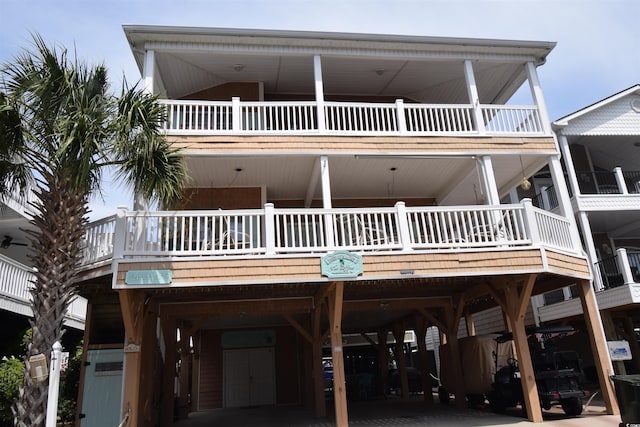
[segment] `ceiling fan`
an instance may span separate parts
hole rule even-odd
[[[3,240],[0,243],[0,248],[5,249],[6,249],[13,245],[22,246],[28,246],[28,244],[27,243],[13,242],[13,238],[11,236],[5,235]]]

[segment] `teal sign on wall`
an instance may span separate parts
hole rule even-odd
[[[172,283],[172,270],[131,270],[126,272],[125,281],[126,285],[167,285]]]
[[[322,275],[332,278],[354,278],[363,273],[363,267],[361,255],[347,251],[338,251],[324,255],[321,259],[321,271]]]

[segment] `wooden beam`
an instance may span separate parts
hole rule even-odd
[[[474,336],[476,335],[475,326],[473,319],[473,315],[467,310],[466,309],[464,315],[465,319],[465,322],[468,336]]]
[[[485,284],[486,288],[486,289],[489,294],[500,306],[504,312],[508,312],[505,300],[498,293],[493,284]]]
[[[323,303],[329,292],[330,291],[335,288],[335,283],[333,282],[327,282],[329,283],[325,283],[321,284],[318,290],[315,294],[313,298],[314,300],[314,306],[319,306]]]
[[[428,329],[428,325],[425,318],[419,315],[416,315],[414,320],[415,326],[415,331],[417,336],[418,354],[419,366],[421,375],[421,379],[423,391],[424,402],[430,406],[434,404],[433,395],[431,391],[432,383],[430,374],[431,372],[431,368],[426,343],[426,333]]]
[[[610,378],[613,373],[609,360],[608,351],[604,334],[601,323],[594,291],[589,280],[581,280],[576,283],[578,289],[584,316],[593,353],[594,363],[598,377],[601,391],[604,401],[607,413],[611,415],[616,415],[620,414],[620,410],[615,395],[614,387]]]
[[[450,297],[440,297],[438,298],[414,298],[392,299],[353,300],[349,301],[344,301],[344,307],[345,311],[353,312],[356,311],[375,311],[383,309],[388,310],[414,310],[422,308],[439,308],[448,307],[450,304]]]
[[[348,427],[348,416],[346,398],[346,381],[344,367],[344,357],[342,343],[342,333],[341,329],[344,282],[335,282],[335,285],[329,292],[328,304],[329,312],[332,359],[333,363],[335,420],[337,427]]]
[[[448,325],[450,331],[452,335],[457,335],[459,328],[459,324],[462,317],[465,304],[464,294],[460,294],[457,298],[454,316],[452,320],[453,324]]]
[[[388,330],[379,330],[377,333],[377,337],[378,343],[377,347],[379,360],[379,368],[382,381],[381,380],[382,393],[383,397],[387,395],[388,387],[388,378],[389,374],[388,361],[388,349],[387,344]]]
[[[515,284],[505,289],[505,298],[509,312],[509,320],[513,334],[513,339],[518,357],[518,362],[524,399],[528,417],[531,422],[542,422],[542,415],[536,382],[524,324],[524,313],[519,315],[523,297],[528,295],[524,292],[519,294]]]
[[[373,340],[365,333],[360,333],[360,334],[369,344],[375,348],[377,345],[377,343]]]
[[[433,324],[439,328],[441,332],[445,333],[443,334],[448,334],[448,327],[442,322],[437,318],[423,308],[419,308],[418,312]]]
[[[398,323],[394,326],[393,333],[395,340],[395,354],[401,386],[402,399],[407,400],[409,397],[409,388],[407,372],[407,368],[406,355],[404,345],[404,337],[405,329],[403,325]]]
[[[313,344],[313,338],[309,333],[309,332],[304,329],[290,314],[284,313],[283,316],[309,343]]]
[[[118,291],[125,330],[124,372],[122,402],[122,411],[120,418],[121,419],[127,414],[132,425],[138,425],[140,420],[141,410],[140,397],[142,360],[141,353],[141,348],[144,325],[144,304],[145,296],[144,291],[137,289],[127,289]]]
[[[454,393],[455,397],[455,404],[458,409],[462,409],[466,407],[466,393],[465,386],[462,374],[462,368],[457,335],[454,331],[457,331],[457,326],[455,326],[455,314],[452,305],[445,313],[446,323],[448,331],[446,335],[447,339],[447,345],[450,351],[449,355],[451,359],[451,363],[453,378],[454,390],[448,390]]]
[[[524,319],[527,309],[529,305],[532,292],[536,280],[537,274],[530,274],[524,279],[524,283],[519,295],[519,304],[516,308],[516,312],[514,313],[516,317]]]
[[[160,309],[163,316],[168,316],[182,319],[205,317],[211,318],[218,317],[251,316],[260,316],[303,313],[310,313],[313,309],[313,299],[309,297],[297,298],[258,300],[222,301],[214,301],[191,303],[162,304]]]
[[[322,311],[321,306],[317,301],[310,316],[312,333],[312,366],[313,374],[312,374],[314,390],[314,412],[316,417],[321,418],[326,417],[325,388],[324,372],[322,362],[322,344],[326,338],[321,332],[321,315]]]
[[[174,408],[174,387],[175,375],[176,355],[177,351],[176,344],[176,323],[174,318],[165,318],[161,317],[161,327],[165,344],[165,348],[162,375],[162,391],[161,414],[161,427],[168,427],[173,426]]]

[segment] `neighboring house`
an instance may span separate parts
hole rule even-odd
[[[323,347],[331,353],[336,423],[345,426],[351,382],[344,376],[343,334],[361,334],[378,352],[381,382],[388,378],[387,342],[396,337],[395,359],[404,396],[408,391],[404,331],[415,331],[421,372],[429,372],[425,335],[429,325],[441,328],[455,356],[459,321],[464,315],[471,330],[473,314],[496,307],[514,332],[524,386],[529,419],[542,420],[523,326],[530,297],[576,284],[593,341],[595,365],[608,413],[618,412],[609,377],[611,373],[587,261],[581,245],[536,70],[545,60],[555,43],[544,42],[257,30],[140,26],[123,27],[147,89],[159,95],[167,110],[166,135],[186,158],[190,179],[183,202],[172,211],[119,209],[117,215],[89,225],[87,255],[80,290],[89,300],[85,345],[86,366],[81,379],[81,425],[115,425],[126,416],[133,425],[172,424],[173,417],[196,411],[255,405],[302,405],[317,416],[326,416]],[[525,177],[546,166],[560,194],[560,215],[537,208],[529,201],[500,204]],[[514,106],[509,100],[524,83],[530,88],[530,101]],[[466,406],[463,381],[456,379],[456,405]]]
[[[30,327],[29,319],[33,314],[30,304],[29,286],[33,278],[31,263],[28,256],[30,252],[28,238],[24,230],[32,228],[29,219],[33,214],[29,205],[29,200],[17,194],[0,203],[0,321],[3,326],[0,330],[0,357],[13,355],[18,356],[19,350],[18,345],[22,339],[22,334]],[[84,298],[79,297],[73,301],[66,314],[64,324],[68,328],[65,339],[65,344],[75,345],[81,336],[85,324],[86,302]],[[32,197],[30,192],[27,197]]]
[[[640,85],[636,85],[554,121],[553,125],[561,150],[574,212],[594,277],[593,284],[608,341],[627,340],[634,359],[625,363],[613,361],[617,373],[640,373],[640,349],[638,345],[640,332]],[[544,294],[537,299],[539,321],[547,324],[579,320],[583,312],[574,287],[568,287]],[[538,201],[540,206],[552,210],[558,205],[548,174],[540,173],[533,179],[539,193]]]

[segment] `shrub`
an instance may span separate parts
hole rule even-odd
[[[22,384],[23,380],[24,364],[21,360],[11,357],[0,362],[0,424],[9,426],[13,425],[13,415],[11,408],[14,401],[18,396],[19,388]]]

